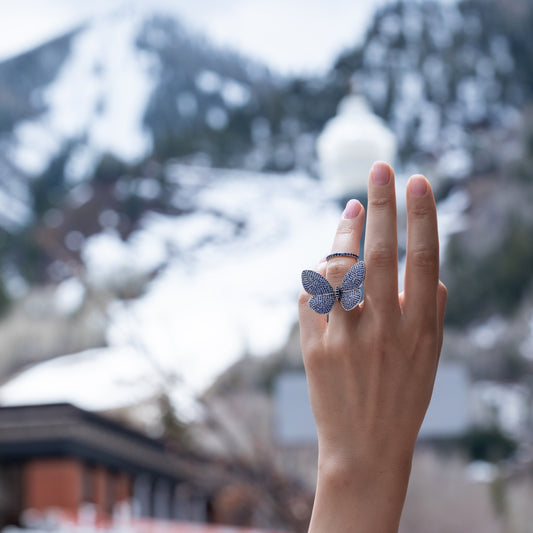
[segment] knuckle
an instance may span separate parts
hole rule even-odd
[[[355,229],[352,220],[342,220],[339,224],[337,230],[337,234],[340,235],[350,235],[354,233]]]
[[[324,359],[329,368],[343,368],[346,363],[352,358],[353,354],[352,348],[346,341],[340,342],[329,343],[327,346],[327,357]]]
[[[387,348],[392,348],[397,345],[398,339],[398,334],[397,330],[395,326],[395,320],[389,316],[376,316],[375,324],[376,338],[376,342],[381,346]]]
[[[332,358],[336,358],[337,359],[345,354],[347,350],[347,344],[344,338],[337,336],[337,337],[329,339],[328,348],[328,352]]]
[[[397,339],[392,339],[388,329],[381,327],[376,327],[376,336],[371,346],[371,351],[373,359],[377,361],[385,361],[390,354],[398,353]]]
[[[427,202],[421,202],[409,208],[409,214],[413,217],[419,219],[427,219],[435,216],[436,211],[433,205]]]
[[[397,252],[390,247],[383,244],[376,243],[368,250],[367,257],[367,261],[374,267],[389,267],[395,265],[397,260]]]
[[[342,279],[348,270],[346,262],[341,260],[337,260],[335,257],[328,262],[327,271],[327,276],[328,280],[335,282]]]
[[[424,269],[430,270],[438,268],[439,264],[439,252],[438,247],[426,247],[422,248],[414,249],[411,254],[413,264],[417,267]]]
[[[418,340],[418,344],[421,348],[421,352],[425,354],[430,353],[436,350],[437,330],[436,321],[428,321],[427,326],[424,331],[419,334]]]
[[[302,350],[303,360],[306,369],[311,372],[320,370],[322,366],[328,362],[324,350],[320,345],[314,343],[307,346]]]
[[[389,194],[390,195],[386,195],[369,198],[368,202],[369,208],[376,210],[382,210],[391,208],[394,206],[395,200],[393,196]]]
[[[298,300],[298,304],[301,308],[302,307],[307,305],[310,298],[310,295],[304,291],[302,290],[299,295]]]

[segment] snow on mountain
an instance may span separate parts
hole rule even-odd
[[[413,161],[417,164],[432,160],[436,161],[436,169],[442,177],[461,179],[488,166],[491,159],[490,150],[479,140],[490,127],[510,131],[520,121],[518,112],[529,89],[519,72],[511,35],[505,33],[505,26],[495,7],[498,3],[470,2],[412,2],[390,3],[379,10],[367,34],[363,45],[345,53],[338,60],[334,70],[369,100],[374,110],[384,118],[399,140],[400,159],[404,162]]]
[[[401,162],[435,161],[443,176],[462,178],[474,169],[473,147],[467,144],[487,128],[510,127],[521,101],[507,38],[486,34],[455,6],[440,8],[437,4],[398,3],[382,9],[362,48],[346,53],[326,81],[293,82],[281,89],[256,66],[182,37],[173,21],[146,22],[148,13],[123,11],[96,21],[66,37],[58,73],[32,93],[33,110],[16,127],[7,147],[0,183],[0,208],[1,228],[20,227],[34,216],[38,229],[58,234],[57,248],[70,250],[69,260],[83,262],[85,284],[115,294],[128,293],[128,287],[142,288],[153,277],[144,294],[136,300],[118,300],[108,308],[107,348],[56,359],[21,374],[0,389],[0,402],[10,404],[26,401],[69,401],[92,409],[135,403],[170,386],[176,406],[181,407],[245,352],[261,356],[282,346],[295,320],[300,269],[312,266],[328,251],[340,208],[328,197],[321,183],[300,172],[284,175],[177,165],[169,158],[202,154],[204,160],[236,166],[255,158],[254,168],[292,168],[299,143],[306,146],[300,159],[312,160],[315,136],[334,110],[349,81],[355,84],[398,136]],[[459,188],[439,204],[440,239],[444,249],[450,235],[463,229],[468,222],[461,215],[471,200]],[[48,174],[67,183],[42,180],[42,214],[32,210],[30,188],[15,167],[38,176],[67,145],[66,164]],[[56,305],[68,315],[86,294],[69,272],[53,280],[64,281]],[[136,163],[154,148],[153,160],[134,170],[113,163],[89,184],[95,167],[106,152],[125,162]],[[96,195],[92,211],[78,220],[73,217],[84,202],[68,203],[82,189]],[[129,364],[132,382],[145,378],[144,386],[132,387],[122,381],[120,367]],[[118,224],[127,205],[135,212],[124,231]],[[108,372],[95,394],[93,376]],[[51,200],[49,186],[55,186],[59,193]],[[402,172],[398,179],[399,188],[406,183]],[[399,191],[399,212],[405,199]],[[158,206],[149,201],[164,197]]]
[[[464,230],[468,225],[468,221],[465,212],[470,205],[470,200],[467,192],[463,189],[457,188],[450,193],[445,199],[439,202],[437,206],[438,214],[439,241],[441,253],[441,264],[444,259],[445,254],[448,243],[451,236]]]
[[[273,143],[264,141],[260,148],[254,145],[252,124],[259,111],[268,107],[275,85],[267,69],[231,51],[217,49],[202,37],[188,31],[173,12],[141,3],[134,3],[96,18],[67,34],[22,55],[0,63],[0,141],[0,205],[14,199],[7,221],[0,217],[0,228],[12,232],[32,224],[39,225],[44,212],[36,212],[50,202],[59,204],[64,196],[81,181],[93,179],[101,164],[111,163],[112,171],[107,170],[108,180],[118,179],[120,174],[143,173],[141,166],[150,156],[162,165],[168,157],[190,157],[199,153],[219,166],[242,166],[249,153],[263,161],[257,168],[268,165]],[[35,196],[49,186],[48,179],[57,187],[52,199],[40,203]]]
[[[29,223],[33,216],[29,192],[23,179],[20,172],[2,156],[0,156],[0,188],[0,227],[14,232]]]
[[[16,377],[0,389],[0,402],[5,405],[32,402],[68,401],[89,409],[99,409],[129,405],[152,398],[163,391],[169,392],[179,410],[190,415],[194,396],[210,385],[214,378],[245,353],[259,356],[271,353],[283,345],[297,317],[297,295],[300,289],[300,273],[303,268],[314,268],[322,256],[329,251],[340,213],[339,205],[325,193],[324,184],[301,173],[280,175],[173,165],[167,170],[178,191],[172,200],[191,213],[177,217],[148,212],[137,231],[125,243],[110,230],[87,239],[82,255],[87,271],[87,282],[91,287],[116,288],[159,267],[159,273],[140,299],[116,301],[108,310],[107,348],[71,355],[40,364]],[[441,240],[458,230],[458,215],[467,205],[464,194],[451,194],[443,206],[444,214],[440,227]]]
[[[77,33],[72,39],[70,55],[62,67],[56,79],[37,96],[47,110],[43,115],[18,124],[14,132],[14,138],[8,153],[13,163],[19,168],[32,175],[43,172],[52,158],[59,153],[67,141],[85,139],[85,153],[92,153],[95,157],[106,151],[126,162],[135,163],[147,155],[152,147],[151,135],[143,125],[144,114],[159,73],[157,57],[149,52],[138,48],[135,43],[145,18],[135,12],[128,14],[120,12],[113,16],[108,15],[88,25]],[[82,168],[71,165],[70,179],[77,180],[89,175],[95,164],[94,157],[87,157]]]
[[[148,212],[137,231],[125,243],[111,232],[96,235],[87,240],[83,253],[89,285],[113,288],[159,266],[161,271],[138,300],[117,301],[109,309],[108,348],[65,357],[41,364],[20,375],[0,389],[0,399],[3,404],[26,402],[70,401],[87,408],[97,409],[113,404],[136,403],[140,397],[151,398],[166,383],[183,383],[172,389],[179,408],[210,384],[215,377],[244,353],[267,354],[283,345],[297,316],[296,300],[300,287],[300,273],[303,268],[313,268],[328,250],[340,213],[339,206],[326,196],[321,183],[303,174],[277,175],[176,166],[169,171],[178,186],[174,201],[191,209],[190,214],[176,217]],[[147,381],[140,389],[131,386],[132,374]],[[120,365],[129,366],[124,381],[120,376]],[[106,376],[97,380],[99,371]]]
[[[33,91],[31,107],[44,113],[18,124],[7,152],[18,167],[37,175],[68,140],[76,145],[66,167],[67,177],[74,181],[90,174],[101,152],[109,152],[125,162],[138,162],[154,148],[158,156],[187,155],[200,151],[208,153],[217,166],[243,166],[247,155],[253,155],[254,141],[250,132],[253,119],[266,120],[279,146],[269,145],[269,151],[284,153],[285,164],[273,165],[268,156],[257,168],[293,168],[296,146],[287,126],[315,135],[330,117],[349,83],[365,96],[398,137],[401,163],[434,161],[441,176],[462,178],[491,160],[479,137],[489,127],[512,129],[519,121],[518,109],[524,102],[525,89],[509,36],[505,35],[493,10],[484,10],[476,3],[406,2],[384,6],[378,13],[362,45],[347,51],[340,58],[320,91],[314,79],[281,89],[265,74],[265,68],[244,60],[239,65],[236,54],[222,52],[197,40],[185,38],[174,12],[154,23],[155,7],[125,9],[91,22],[72,36],[68,57],[54,81]]]

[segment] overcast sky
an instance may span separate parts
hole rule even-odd
[[[299,73],[322,72],[328,68],[339,52],[361,39],[374,11],[384,0],[370,0],[366,2],[350,0],[94,0],[87,1],[72,0],[0,0],[0,60],[31,48],[75,26],[90,17],[98,15],[125,3],[135,3],[143,6],[162,5],[179,14],[192,27],[205,33],[215,42],[231,46],[248,55],[264,61],[273,68],[286,73]]]

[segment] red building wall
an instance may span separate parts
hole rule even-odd
[[[96,466],[93,473],[94,477],[94,503],[97,509],[97,514],[99,518],[106,516],[107,484],[107,474],[106,469],[102,466]]]
[[[116,478],[116,487],[115,491],[116,501],[119,502],[131,501],[133,497],[133,482],[131,477],[124,473],[119,473]]]
[[[82,503],[94,503],[98,520],[111,518],[114,504],[132,500],[133,481],[130,475],[112,472],[102,465],[90,466],[75,458],[55,458],[53,459],[32,459],[23,466],[23,509],[31,509],[42,511],[51,508],[59,508],[72,516],[76,516]]]
[[[51,507],[59,507],[70,512],[77,512],[82,499],[82,481],[83,465],[80,460],[73,458],[46,458],[29,460],[23,467],[23,508],[28,509],[44,510]]]

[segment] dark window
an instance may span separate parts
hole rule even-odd
[[[22,464],[16,462],[12,463],[0,464],[0,530],[6,525],[20,525],[19,522],[22,510]]]

